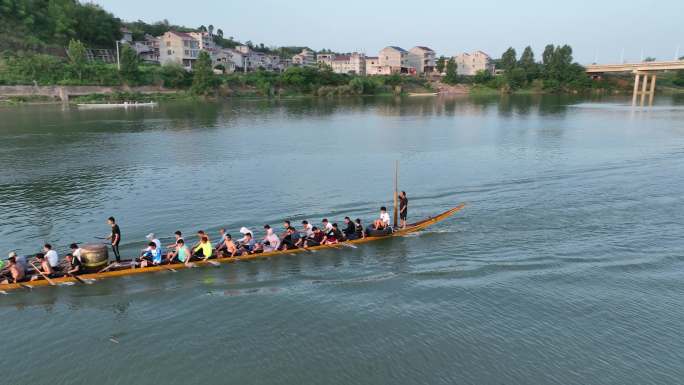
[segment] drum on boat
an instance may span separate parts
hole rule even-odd
[[[84,268],[88,271],[98,271],[103,268],[107,266],[108,262],[108,247],[104,244],[86,244],[81,246],[81,258]]]

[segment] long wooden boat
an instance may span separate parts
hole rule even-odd
[[[153,107],[157,106],[157,102],[125,102],[123,103],[80,103],[76,105],[80,108],[123,108],[144,107]]]
[[[375,237],[368,237],[361,239],[343,242],[338,244],[317,246],[304,249],[300,248],[291,250],[277,251],[214,259],[203,261],[194,262],[195,266],[216,266],[217,263],[231,263],[241,261],[245,261],[268,258],[297,253],[308,252],[324,249],[331,249],[345,247],[345,245],[351,245],[365,243],[404,235],[417,232],[446,219],[453,215],[465,207],[465,204],[461,204],[453,208],[435,216],[427,218],[415,223],[409,224],[403,229],[397,230],[390,235]],[[129,267],[121,269],[97,273],[84,274],[77,276],[83,281],[90,281],[116,277],[135,275],[163,271],[187,269],[188,267],[181,263],[170,264],[133,269]],[[31,289],[35,287],[47,286],[51,284],[43,279],[34,281],[0,285],[0,291],[9,291],[23,288]],[[55,278],[51,280],[56,285],[68,283],[77,283],[76,278],[65,276],[60,278]]]

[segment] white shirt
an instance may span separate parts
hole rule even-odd
[[[311,237],[313,234],[313,229],[312,231],[313,226],[311,224],[307,224],[304,228],[304,231],[307,237]]]
[[[72,251],[72,255],[80,261],[82,262],[82,260],[81,256],[82,250],[81,248],[78,248]]]
[[[323,232],[327,234],[328,232],[333,230],[333,227],[331,223],[329,222],[328,222],[325,227]]]
[[[272,251],[278,249],[279,245],[280,245],[280,241],[278,237],[273,231],[272,229],[269,229],[264,241],[268,241],[270,245],[268,245],[264,246],[264,251]]]
[[[381,212],[380,218],[385,225],[389,226],[390,222],[390,217],[388,213],[386,212],[382,213]]]
[[[161,244],[161,242],[156,238],[151,241],[154,242],[156,244],[157,250],[161,250],[162,249]]]
[[[59,258],[58,253],[54,250],[49,250],[45,255],[45,257],[48,261],[51,267],[57,267],[59,264]]]

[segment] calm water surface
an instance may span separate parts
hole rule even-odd
[[[339,222],[346,215],[371,220],[379,206],[390,203],[394,159],[401,159],[401,187],[409,193],[411,218],[418,219],[467,201],[466,211],[420,234],[346,249],[205,269],[99,281],[92,285],[37,289],[0,295],[1,384],[305,384],[681,384],[684,377],[684,97],[658,97],[656,108],[632,111],[623,99],[585,100],[570,97],[518,97],[507,98],[302,100],[164,104],[158,108],[130,111],[83,111],[55,106],[0,107],[0,252],[34,253],[48,240],[63,254],[71,241],[88,242],[107,233],[106,217],[116,215],[123,231],[124,255],[135,254],[151,231],[169,242],[175,229],[192,234],[201,227],[215,237],[220,226],[235,234],[241,225],[258,228],[265,223],[330,217]]]

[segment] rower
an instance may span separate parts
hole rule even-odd
[[[146,250],[141,256],[139,261],[142,268],[149,266],[150,264],[155,265],[160,265],[162,262],[162,254],[160,249],[154,241],[150,241]]]
[[[252,254],[254,251],[256,243],[251,232],[247,231],[248,232],[243,233],[244,235],[239,242],[240,242],[240,254]],[[241,230],[243,229],[247,230],[244,226]]]
[[[198,230],[197,233],[198,241],[194,244],[192,245],[191,249],[194,250],[198,247],[199,247],[203,238],[203,237],[207,237],[208,240],[209,238],[207,234],[204,230]]]
[[[119,227],[114,217],[109,217],[107,222],[111,227],[111,234],[105,238],[111,241],[112,250],[116,259],[116,263],[120,263],[120,258],[119,247],[121,240],[121,232]]]
[[[146,237],[147,240],[148,238],[148,241],[153,242],[155,243],[157,247],[156,248],[160,251],[162,250],[162,246],[160,240],[156,237],[154,233],[149,233]]]
[[[300,240],[299,234],[294,227],[290,226],[286,231],[286,233],[281,243],[281,250],[286,250],[297,249],[301,239]]]
[[[12,256],[7,259],[8,263],[9,277],[1,281],[0,284],[7,284],[25,282],[26,280],[26,271],[17,261],[17,256]]]
[[[346,238],[346,239],[351,240],[357,239],[356,231],[356,227],[353,221],[348,216],[344,218],[344,222],[346,227],[344,228],[343,232]]]
[[[217,243],[215,247],[216,253],[217,255],[221,255],[224,250],[226,250],[226,230],[225,228],[221,228],[220,230],[219,228],[220,239]]]
[[[326,233],[324,238],[322,244],[335,244],[341,242],[339,241],[344,241],[344,236],[340,230],[339,229],[337,223],[333,223],[331,227],[333,228],[330,232]]]
[[[360,239],[365,238],[365,232],[360,218],[357,218],[355,221],[356,235],[356,239]]]
[[[68,268],[66,272],[67,275],[79,275],[83,273],[81,260],[79,258],[72,254],[67,254],[65,257],[66,261],[69,263]]]
[[[178,249],[179,241],[183,240],[181,231],[176,231],[174,232],[175,242],[172,244],[167,245],[167,249],[170,251],[166,254],[166,258],[170,264],[173,260],[174,260],[178,253]]]
[[[175,257],[178,261],[187,265],[190,264],[191,253],[187,246],[186,246],[183,238],[177,239],[176,246]],[[170,259],[170,263],[173,263],[174,259]]]
[[[48,243],[46,243],[43,248],[44,254],[44,256],[50,264],[51,270],[59,270],[59,258],[58,253],[54,250],[52,249],[52,245]]]
[[[16,263],[18,264],[23,271],[27,271],[27,264],[26,257],[24,256],[20,256],[14,251],[13,251],[9,253],[8,258],[15,258]]]
[[[230,234],[226,233],[225,235],[224,233],[223,251],[223,255],[225,256],[234,257],[238,254],[238,250]]]
[[[408,199],[405,191],[401,191],[399,195],[400,210],[399,212],[400,222],[400,226],[402,229],[406,227],[407,214],[408,206]]]
[[[332,224],[327,220],[329,219],[325,218],[322,220],[322,224],[323,226],[322,231],[326,234],[328,234],[331,230],[332,232]]]
[[[36,268],[37,268],[36,274],[32,276],[30,280],[33,281],[43,278],[45,276],[49,278],[54,278],[55,276],[53,269],[50,263],[45,254],[41,253],[34,255],[39,264]]]
[[[79,260],[79,262],[82,262],[82,250],[78,245],[77,243],[72,243],[70,246],[71,251],[72,249],[71,255]]]
[[[269,252],[273,251],[278,250],[280,244],[280,240],[271,227],[268,224],[263,226],[266,232],[266,236],[263,239],[263,244],[262,242],[264,252]]]
[[[313,227],[307,220],[303,220],[302,223],[303,229],[302,231],[306,237],[309,237],[313,235]]]
[[[325,234],[317,227],[315,226],[312,228],[313,232],[312,236],[307,238],[304,243],[305,248],[309,247],[320,246],[323,241],[325,237]]]
[[[206,234],[201,236],[199,244],[194,248],[193,247],[193,252],[192,257],[199,259],[209,259],[212,255],[212,246],[209,240],[209,238]]]

